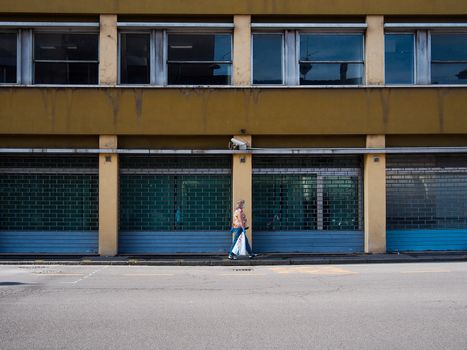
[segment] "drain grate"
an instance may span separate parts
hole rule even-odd
[[[235,272],[250,272],[254,270],[251,268],[236,268],[232,270]]]

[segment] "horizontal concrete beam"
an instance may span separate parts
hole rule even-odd
[[[31,0],[1,0],[0,13],[49,13],[72,14],[135,14],[178,15],[186,14],[199,15],[232,15],[236,14],[259,15],[408,15],[467,15],[467,0],[335,0],[331,1],[315,0],[208,0],[131,0],[49,0],[45,1]]]
[[[243,155],[247,154],[264,155],[346,155],[369,154],[436,154],[440,153],[444,154],[467,153],[467,147],[400,147],[386,148],[381,148],[258,148],[243,150],[217,149],[201,150],[203,149],[119,149],[121,148],[103,149],[67,148],[0,148],[0,154],[103,154],[143,155]],[[7,169],[9,173],[12,169]]]
[[[467,87],[353,88],[203,88],[131,88],[91,87],[87,88],[27,87],[0,88],[0,134],[99,135],[232,135],[239,134],[268,135],[323,135],[412,134],[467,134],[466,112],[467,108]]]

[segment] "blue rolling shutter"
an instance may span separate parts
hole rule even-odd
[[[432,251],[467,250],[467,155],[390,155],[387,159],[387,248],[388,252],[407,251]]]
[[[120,195],[120,219],[119,252],[123,254],[163,254],[186,253],[227,253],[232,238],[229,232],[231,205],[231,158],[222,156],[186,157],[146,157],[130,156],[121,158]]]
[[[21,254],[97,254],[98,248],[98,162],[97,156],[37,156],[15,155],[15,156],[0,156],[0,253]]]
[[[354,253],[363,251],[361,161],[360,157],[299,157],[255,156],[253,162],[253,250],[259,253],[279,253],[283,252],[310,253]]]

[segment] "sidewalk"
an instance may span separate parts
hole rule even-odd
[[[228,260],[226,255],[167,255],[133,256],[102,257],[98,256],[42,256],[0,255],[0,265],[140,265],[163,266],[244,266],[267,265],[309,265],[332,264],[368,264],[377,263],[444,262],[467,261],[467,251],[460,252],[441,252],[419,253],[389,254],[352,254],[348,255],[296,254],[261,254],[253,259],[240,258],[236,260]]]

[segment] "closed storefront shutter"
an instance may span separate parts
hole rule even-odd
[[[98,247],[98,161],[97,156],[15,156],[0,156],[0,253],[6,253],[85,254],[96,254]]]
[[[467,155],[389,155],[387,161],[387,250],[391,252],[398,251],[426,251],[467,250]]]
[[[253,160],[253,220],[254,248],[256,252],[344,252],[363,252],[361,158],[357,157],[295,157],[255,156]]]
[[[228,250],[231,237],[229,232],[231,205],[231,158],[227,156],[179,157],[122,156],[121,161],[120,192],[120,231],[119,249],[121,254],[222,253]]]

